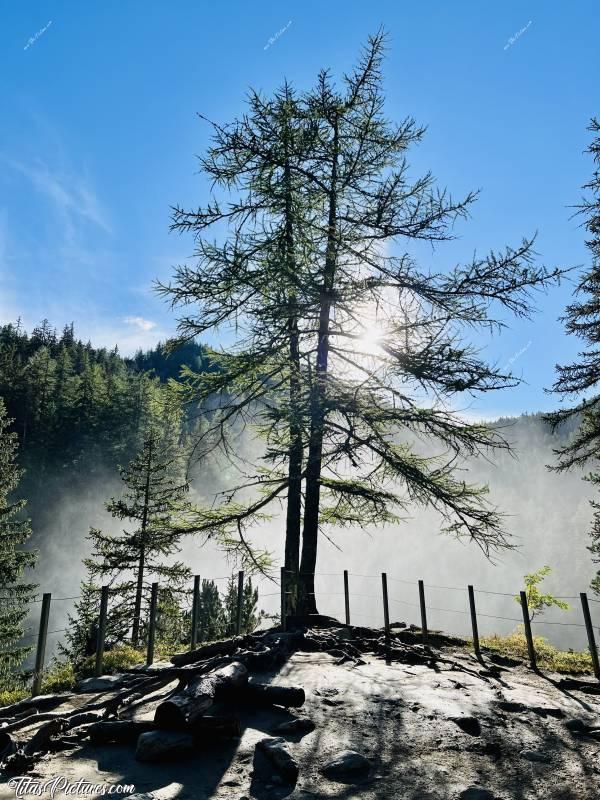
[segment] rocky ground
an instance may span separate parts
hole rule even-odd
[[[96,784],[135,784],[135,793],[159,800],[247,800],[342,798],[429,800],[591,800],[600,799],[600,697],[592,680],[560,681],[560,676],[535,674],[523,665],[500,665],[485,658],[483,664],[462,649],[444,647],[429,662],[415,656],[416,663],[386,663],[380,656],[365,653],[351,661],[338,653],[294,651],[275,669],[252,673],[251,681],[304,688],[306,699],[301,709],[236,707],[235,712],[241,723],[241,736],[225,743],[205,742],[201,748],[175,753],[175,760],[138,761],[135,743],[94,745],[83,739],[64,737],[60,752],[48,752],[35,760],[26,774],[42,783],[60,774],[73,782],[82,778]],[[158,704],[180,686],[178,678],[120,711],[120,719],[152,720]],[[114,696],[115,690],[91,693],[92,683],[85,694],[74,694],[55,710],[61,713]],[[16,797],[7,773],[0,788],[0,797]],[[40,726],[35,723],[17,732],[24,739]],[[216,705],[209,713],[231,712]]]

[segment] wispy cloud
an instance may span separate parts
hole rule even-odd
[[[5,162],[29,180],[32,186],[49,200],[58,214],[62,217],[69,237],[74,236],[77,220],[84,220],[96,226],[108,234],[113,233],[108,220],[107,215],[90,183],[84,177],[71,175],[55,170],[51,170],[42,160],[31,164],[16,160],[5,158]]]
[[[150,331],[156,328],[157,324],[150,320],[144,318],[140,316],[128,316],[123,319],[123,322],[140,330],[145,331]]]
[[[11,285],[11,272],[9,268],[9,248],[8,244],[9,236],[9,229],[6,209],[0,209],[0,323],[4,324],[10,321],[15,321],[20,315],[18,311],[13,289]]]

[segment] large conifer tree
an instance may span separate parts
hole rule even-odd
[[[20,517],[26,501],[14,499],[13,494],[18,485],[21,473],[16,464],[17,436],[9,431],[10,422],[6,416],[3,402],[0,398],[0,680],[5,681],[12,671],[23,661],[30,648],[21,645],[20,640],[23,634],[22,622],[27,615],[35,585],[23,582],[23,572],[35,564],[35,553],[21,548],[31,534],[29,521]]]
[[[585,228],[589,236],[586,243],[591,255],[591,266],[583,274],[576,287],[574,300],[567,308],[563,319],[567,332],[581,339],[586,346],[575,363],[557,366],[558,376],[552,390],[562,395],[566,399],[584,397],[573,404],[546,416],[554,428],[581,414],[581,424],[576,434],[567,446],[556,452],[559,460],[554,469],[561,472],[575,466],[594,465],[594,469],[586,478],[596,487],[600,486],[600,473],[598,469],[600,458],[600,353],[598,347],[600,340],[600,122],[594,117],[588,128],[595,136],[588,150],[594,162],[595,170],[591,180],[583,187],[589,194],[578,207],[578,212],[583,215]],[[594,510],[593,526],[591,532],[592,543],[590,547],[595,562],[600,564],[600,502],[592,499],[591,504]],[[600,570],[592,582],[593,589],[600,594]]]
[[[227,526],[243,539],[248,526],[287,498],[286,555],[291,600],[298,594],[298,610],[315,612],[314,580],[319,532],[326,526],[383,524],[397,519],[412,503],[434,506],[449,532],[472,539],[485,550],[506,545],[501,518],[485,499],[485,488],[467,484],[458,471],[462,458],[509,445],[486,425],[470,424],[451,408],[452,398],[514,386],[517,379],[485,362],[469,335],[501,328],[506,312],[526,317],[531,313],[531,294],[556,279],[559,272],[533,265],[532,240],[449,269],[418,264],[413,243],[452,240],[454,222],[467,216],[475,195],[458,200],[437,189],[430,174],[410,179],[406,151],[420,141],[424,132],[409,117],[396,126],[385,118],[381,68],[384,42],[382,34],[372,37],[356,69],[337,86],[326,71],[319,75],[315,89],[297,97],[286,87],[269,100],[252,95],[249,114],[230,126],[216,126],[215,144],[201,164],[218,189],[228,193],[227,203],[216,197],[205,207],[191,212],[175,209],[174,228],[195,233],[198,263],[177,269],[174,284],[161,288],[175,304],[188,307],[179,327],[184,338],[230,322],[238,338],[220,374],[190,379],[191,388],[200,398],[221,391],[224,399],[207,430],[217,432],[218,443],[231,420],[258,425],[265,440],[264,463],[232,489],[222,507],[199,515],[196,530]],[[233,504],[233,496],[258,486],[258,498]],[[225,238],[218,244],[204,232],[214,225]],[[299,477],[301,503],[291,493],[293,476]],[[302,556],[295,535],[302,525]]]

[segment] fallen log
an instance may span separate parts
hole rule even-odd
[[[87,730],[91,743],[95,745],[116,744],[131,744],[135,743],[141,734],[150,731],[155,730],[155,724],[151,721],[115,720],[117,721],[101,721],[93,723]]]
[[[96,722],[101,719],[102,713],[99,709],[95,711],[78,712],[67,718],[67,726],[69,730],[84,725]]]
[[[217,701],[224,698],[226,693],[245,684],[248,679],[248,673],[246,669],[241,663],[235,662],[210,674],[198,678],[189,683],[183,691],[170,697],[159,704],[156,710],[154,720],[158,728],[174,730],[179,730],[203,716],[206,711]]]
[[[0,731],[0,762],[2,762],[10,755],[16,751],[17,745],[9,734],[3,731]]]
[[[48,711],[50,712],[38,713],[34,713],[26,717],[21,718],[4,726],[1,730],[6,733],[33,725],[40,722],[46,722],[60,719],[64,719],[67,715],[57,711]]]
[[[172,656],[171,661],[175,666],[182,666],[211,658],[217,656],[223,656],[232,655],[238,649],[247,646],[250,637],[244,637],[240,636],[228,640],[216,642],[204,645],[191,651],[176,654]]]
[[[137,742],[139,735],[161,729],[152,721],[115,720],[117,721],[98,721],[87,727],[87,733],[92,744],[98,745],[115,744],[129,744]],[[209,717],[201,717],[192,723],[186,724],[180,731],[192,735],[196,744],[205,744],[230,740],[238,737],[242,734],[239,720],[233,717],[211,716]]]
[[[88,704],[80,708],[80,711],[94,710],[98,708],[104,709],[104,718],[114,715],[121,706],[127,706],[141,699],[147,699],[150,694],[166,686],[173,679],[169,676],[162,676],[153,676],[146,678],[144,682],[140,684],[136,683],[134,692],[129,688],[107,700],[103,700]]]
[[[562,689],[579,691],[590,694],[600,694],[600,684],[591,682],[586,680],[582,681],[575,678],[563,678],[558,681],[558,688]]]
[[[101,710],[105,717],[113,715],[120,706],[129,704],[132,700],[141,698],[162,687],[170,681],[169,679],[151,677],[144,681],[143,687],[146,691],[132,694],[129,689],[107,699],[91,701],[85,704],[79,708],[64,712],[58,711],[50,711],[39,713],[34,709],[31,715],[17,719],[0,729],[6,733],[41,722],[45,722],[60,719],[68,720],[83,714],[89,714],[94,711]],[[136,689],[142,689],[141,684],[136,684]]]
[[[184,684],[203,674],[211,672],[219,668],[230,664],[233,660],[243,662],[243,658],[238,658],[238,654],[230,657],[224,656],[216,657],[182,666],[175,666],[157,669],[151,666],[145,669],[145,674],[149,677],[164,679],[164,681],[177,679],[181,680]]]
[[[52,695],[39,695],[35,697],[26,698],[13,704],[0,709],[0,718],[4,719],[19,716],[22,712],[35,710],[39,711],[53,709],[70,698],[71,694],[54,694]]]
[[[244,686],[230,690],[223,699],[225,703],[230,703],[260,707],[269,707],[275,705],[286,707],[301,707],[305,701],[305,693],[303,688],[256,683],[249,683]]]

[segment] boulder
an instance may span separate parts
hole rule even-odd
[[[326,764],[321,769],[322,774],[331,779],[346,782],[359,779],[365,776],[369,773],[371,766],[371,762],[364,756],[352,750],[346,750],[338,753]]]
[[[458,800],[495,800],[494,794],[488,790],[477,786],[471,786],[461,791],[458,797]]]
[[[520,756],[525,759],[532,762],[541,763],[547,764],[551,762],[551,757],[546,753],[542,751],[535,750],[529,749],[524,749],[520,751]]]
[[[118,688],[123,682],[123,675],[103,675],[105,676],[92,677],[79,681],[76,685],[76,691],[83,693],[89,693],[109,691]]]
[[[298,734],[310,733],[315,730],[315,723],[311,720],[307,718],[296,718],[282,723],[275,727],[274,732],[281,735]]]
[[[190,734],[171,731],[158,730],[142,733],[138,738],[135,755],[137,760],[146,762],[157,761],[169,761],[182,759],[190,756],[193,752],[193,738]]]
[[[268,738],[261,740],[257,743],[257,747],[263,751],[266,756],[286,780],[293,783],[297,780],[298,774],[298,764],[287,749],[287,744],[284,739],[280,737]]]

